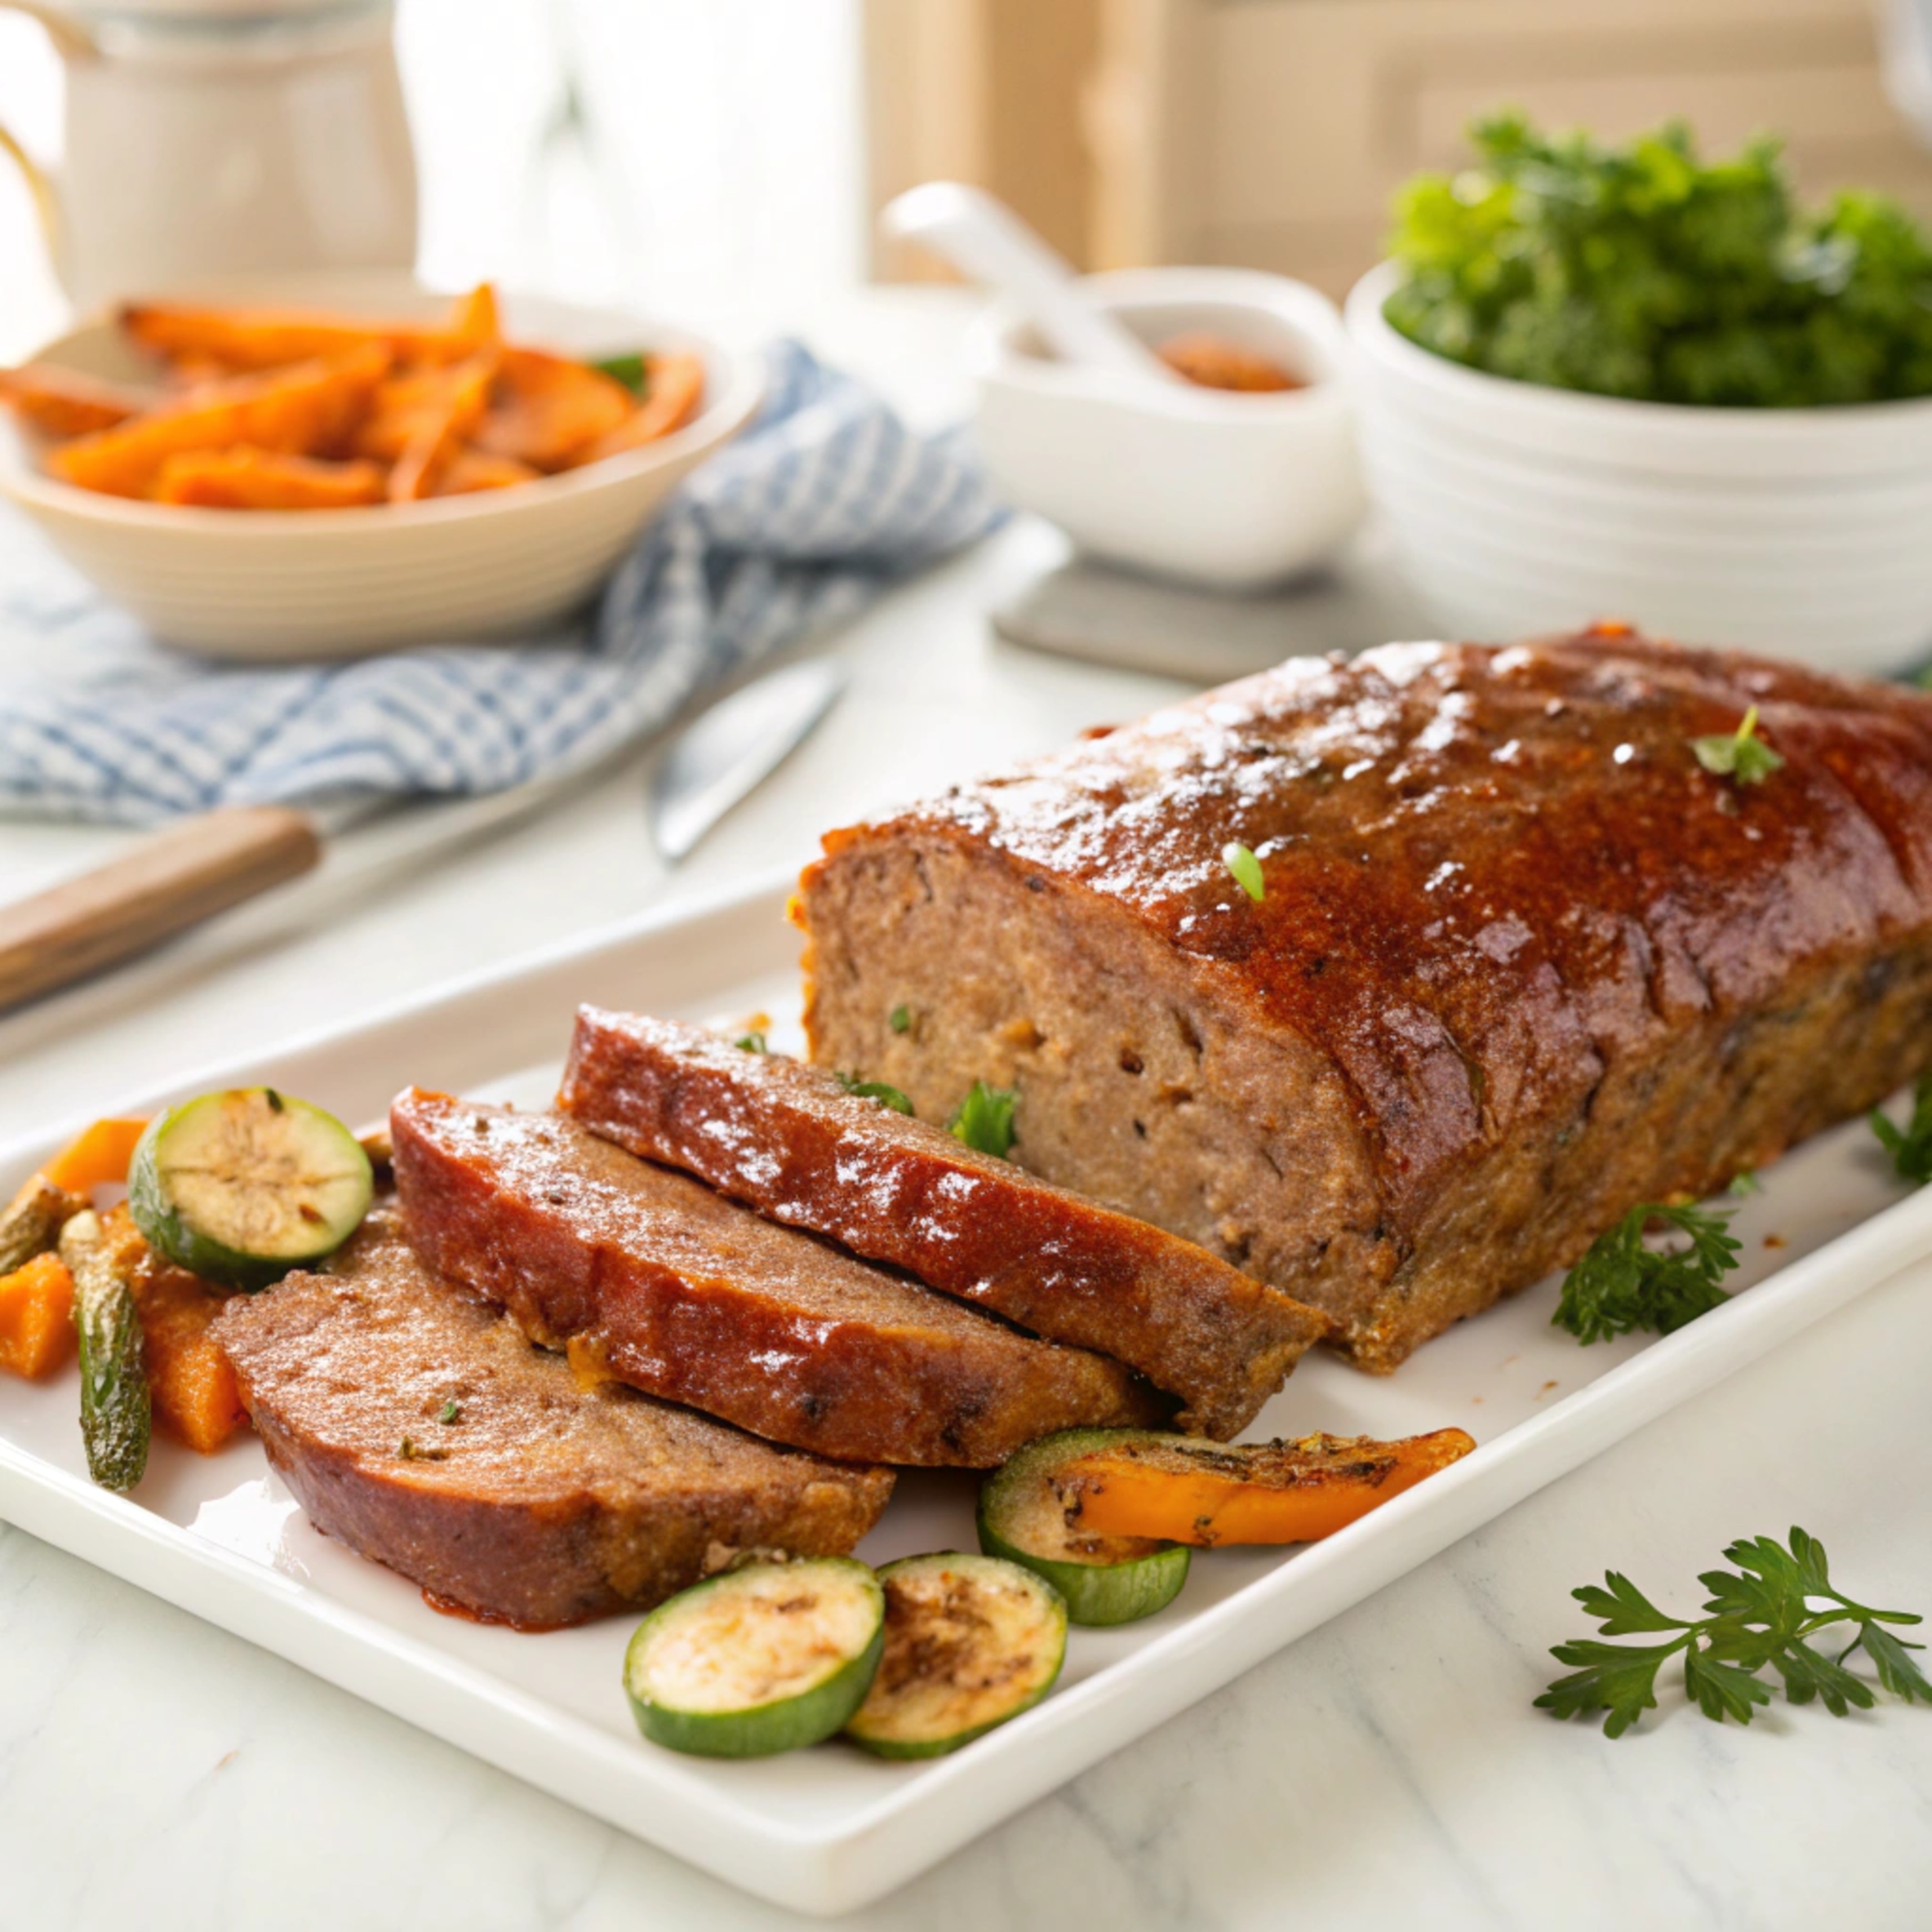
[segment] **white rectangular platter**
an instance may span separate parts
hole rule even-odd
[[[1062,1684],[1042,1706],[948,1759],[891,1765],[835,1743],[776,1760],[735,1764],[679,1757],[637,1737],[619,1684],[628,1619],[532,1637],[437,1615],[409,1584],[313,1531],[251,1437],[207,1459],[162,1443],[134,1498],[111,1496],[86,1480],[71,1377],[0,1387],[0,1517],[233,1632],[557,1796],[771,1900],[817,1913],[844,1911],[882,1894],[1619,1439],[1932,1250],[1932,1190],[1906,1196],[1861,1122],[1810,1142],[1765,1175],[1762,1192],[1738,1204],[1745,1293],[1672,1338],[1583,1348],[1549,1324],[1557,1286],[1549,1281],[1432,1344],[1392,1379],[1370,1379],[1325,1357],[1305,1363],[1251,1433],[1404,1433],[1457,1423],[1478,1438],[1476,1454],[1323,1543],[1295,1552],[1229,1551],[1199,1558],[1184,1594],[1160,1616],[1117,1631],[1074,1631]],[[653,917],[245,1064],[202,1070],[166,1094],[83,1095],[89,1113],[140,1113],[210,1087],[266,1080],[359,1122],[379,1115],[398,1086],[415,1083],[533,1105],[547,1101],[580,1001],[738,1024],[769,1013],[777,1047],[796,1044],[796,936],[784,920],[784,888],[766,887],[692,911]],[[974,1547],[970,1476],[912,1472],[860,1554],[875,1561],[920,1550]],[[0,1184],[10,1190],[80,1123],[70,1120],[0,1151]]]

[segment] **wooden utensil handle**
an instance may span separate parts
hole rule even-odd
[[[158,833],[113,861],[0,909],[0,1010],[17,1005],[126,959],[248,898],[312,868],[321,857],[321,842],[309,819],[295,810],[266,806],[222,808]]]

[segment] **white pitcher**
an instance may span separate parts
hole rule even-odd
[[[65,158],[51,180],[2,127],[0,145],[24,171],[39,206],[57,274],[78,308],[234,273],[413,265],[416,235],[416,172],[393,51],[392,0],[114,0],[112,7],[0,0],[0,7],[30,15],[43,24],[64,60],[67,87]]]

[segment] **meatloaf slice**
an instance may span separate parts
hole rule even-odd
[[[1336,1318],[1361,1365],[1387,1370],[1424,1339],[1564,1264],[1639,1201],[1705,1193],[1810,1133],[1859,1112],[1932,1063],[1932,700],[1899,686],[1856,683],[1742,655],[1679,649],[1607,628],[1530,646],[1400,644],[1344,661],[1299,660],[878,823],[833,833],[801,886],[812,1057],[902,1087],[925,1116],[944,1117],[976,1077],[1019,1088],[1017,1157],[1034,1170],[1183,1234]],[[1783,764],[1755,783],[1704,769],[1694,741],[1734,735],[1751,706]],[[1224,857],[1237,844],[1258,856],[1264,895],[1250,899]]]
[[[1200,1248],[968,1147],[944,1130],[849,1092],[832,1074],[784,1056],[746,1051],[698,1027],[587,1007],[580,1013],[558,1104],[585,1126],[641,1156],[680,1166],[775,1220],[829,1237],[863,1256],[901,1268],[930,1286],[989,1308],[1043,1336],[1110,1352],[1184,1401],[1179,1423],[1227,1440],[1250,1422],[1329,1321]]]
[[[317,1526],[450,1602],[482,1616],[528,1628],[555,1627],[658,1602],[749,1548],[814,1555],[847,1553],[877,1520],[893,1486],[889,1470],[839,1463],[768,1444],[724,1424],[610,1382],[584,1387],[562,1358],[534,1348],[513,1322],[431,1275],[411,1250],[393,1215],[377,1214],[324,1273],[294,1273],[266,1294],[231,1299],[215,1326],[271,1459]]]
[[[1130,1369],[1100,1356],[1037,1340],[806,1235],[774,1225],[688,1177],[642,1161],[559,1114],[522,1114],[411,1090],[391,1108],[396,1179],[415,1246],[439,1270],[507,1308],[535,1340],[571,1339],[634,1386],[722,1417],[777,1441],[854,1460],[987,1467],[1035,1437],[1068,1425],[1137,1421],[1167,1407]]]

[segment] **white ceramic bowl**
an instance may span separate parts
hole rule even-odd
[[[1398,271],[1386,263],[1357,283],[1345,309],[1357,375],[1364,457],[1371,487],[1416,588],[1445,631],[1498,641],[1613,617],[1684,640],[1737,645],[1850,672],[1896,670],[1925,652],[1932,626],[1932,400],[1801,410],[1716,409],[1628,402],[1538,387],[1476,371],[1417,347],[1389,326],[1381,311]]]
[[[1345,374],[1347,347],[1335,305],[1314,289],[1272,275],[1236,269],[1156,268],[1086,277],[1083,285],[1145,340],[1156,343],[1188,331],[1208,330],[1275,358],[1310,384],[1281,394],[1235,394],[1183,384],[1161,385],[1046,358],[1020,319],[997,309],[984,319],[974,339],[978,437],[989,473],[1002,495],[1058,524],[1084,553],[1135,569],[1226,589],[1253,589],[1308,570],[1334,553],[1355,531],[1366,510]]]
[[[679,480],[748,420],[762,394],[762,364],[688,333],[619,313],[512,295],[504,304],[508,337],[588,355],[639,347],[697,350],[708,365],[705,406],[686,428],[633,452],[511,489],[402,505],[312,512],[233,512],[144,503],[84,491],[42,474],[29,442],[10,422],[0,423],[0,491],[30,517],[78,571],[167,641],[214,656],[264,660],[353,656],[416,643],[500,637],[531,630],[581,606],[646,527]],[[429,315],[446,312],[449,297],[423,291],[404,274],[382,273],[233,282],[176,294],[324,306],[356,313]],[[40,358],[98,375],[127,377],[142,369],[107,318],[94,318],[43,348]]]

